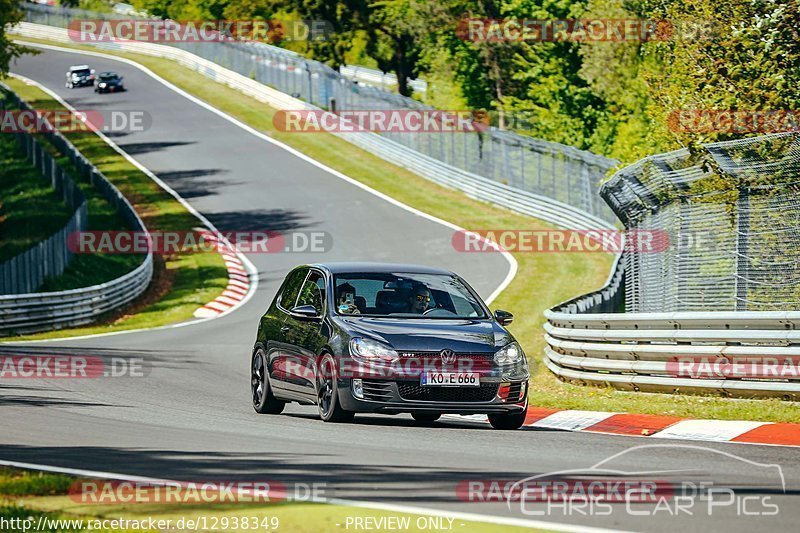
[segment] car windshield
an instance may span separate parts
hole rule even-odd
[[[335,294],[334,307],[339,315],[388,316],[399,318],[486,318],[486,313],[478,298],[462,279],[451,274],[387,273],[342,273],[334,276]]]
[[[91,72],[90,69],[79,69],[77,70],[73,70],[72,73],[73,75],[82,76],[89,76]]]
[[[98,78],[102,81],[113,81],[117,79],[118,77],[116,74],[112,73],[101,73]]]

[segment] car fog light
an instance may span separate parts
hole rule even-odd
[[[353,393],[356,398],[363,399],[364,395],[363,394],[363,383],[361,379],[352,379],[352,387]]]

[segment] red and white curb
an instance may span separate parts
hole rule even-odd
[[[228,277],[228,284],[224,291],[214,300],[197,309],[193,315],[198,318],[207,318],[214,317],[227,312],[239,305],[245,300],[251,287],[250,277],[243,262],[231,246],[221,242],[213,236],[206,235],[205,238],[212,241],[216,240],[222,249],[221,254],[226,266]]]
[[[726,442],[786,446],[800,446],[800,424],[744,421],[685,419],[669,416],[573,410],[561,410],[533,407],[529,407],[524,427],[573,431],[591,432],[604,434],[653,438],[716,442]],[[453,415],[454,418],[479,422],[488,422],[488,418],[483,415],[461,416]]]

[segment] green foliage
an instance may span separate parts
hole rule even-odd
[[[19,8],[17,0],[0,0],[0,79],[8,74],[9,63],[24,53],[34,53],[34,51],[11,41],[6,33],[8,28],[13,26],[19,22],[23,17],[23,13]]]
[[[797,28],[800,6],[795,0],[182,0],[132,0],[137,7],[170,18],[255,18],[289,20],[300,18],[328,21],[333,29],[329,39],[301,43],[286,41],[278,44],[335,67],[345,63],[360,64],[397,74],[401,94],[412,95],[406,78],[423,77],[430,83],[424,101],[440,107],[491,110],[495,124],[541,138],[565,143],[630,162],[652,153],[736,136],[723,132],[699,133],[675,129],[674,113],[682,109],[795,110],[800,107],[800,40]],[[467,18],[518,19],[640,19],[667,22],[682,31],[666,40],[613,42],[571,41],[475,42],[465,39],[462,31]],[[705,34],[687,35],[686,28],[713,29]]]
[[[653,98],[652,117],[661,124],[666,124],[669,113],[677,109],[765,110],[796,110],[800,104],[800,37],[797,26],[800,15],[800,4],[791,0],[700,0],[682,1],[672,0],[668,2],[658,2],[650,10],[653,17],[662,17],[685,24],[707,20],[714,35],[704,39],[680,39],[654,44],[654,51],[661,57],[662,69],[646,71],[645,77]],[[728,139],[736,136],[721,132],[702,134],[675,132],[675,136],[680,145]]]

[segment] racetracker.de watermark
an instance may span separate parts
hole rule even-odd
[[[46,133],[59,132],[64,133],[77,132],[130,133],[147,131],[152,125],[152,119],[148,112],[141,110],[82,110],[74,112],[67,110],[0,110],[0,133]]]
[[[672,132],[742,134],[755,133],[764,134],[800,131],[800,111],[794,110],[739,110],[685,109],[672,111],[667,119],[668,126]]]
[[[255,41],[267,43],[289,41],[321,41],[328,40],[333,31],[333,26],[329,21],[321,20],[185,20],[135,19],[109,20],[91,19],[77,19],[69,22],[67,30],[70,39],[76,42],[109,42],[134,41],[158,43]]]
[[[699,379],[775,379],[800,380],[800,354],[797,355],[766,356],[746,355],[727,355],[723,356],[697,355],[677,356],[666,363],[666,372],[676,377]]]
[[[525,252],[531,253],[550,252],[606,252],[619,253],[623,252],[638,253],[664,252],[670,245],[670,237],[667,232],[659,230],[635,230],[625,231],[600,229],[596,230],[529,230],[491,229],[489,230],[459,230],[454,233],[451,240],[453,248],[460,252]]]
[[[271,231],[237,231],[215,232],[200,230],[196,231],[174,231],[156,232],[134,231],[77,231],[70,234],[67,239],[67,247],[74,254],[141,254],[152,252],[167,255],[188,252],[224,252],[261,253],[324,253],[333,249],[333,239],[330,233],[323,231],[298,231],[283,233]]]
[[[346,110],[333,112],[321,110],[278,110],[273,117],[273,125],[279,131],[301,133],[343,133],[366,132],[427,133],[472,133],[486,131],[490,128],[488,114],[480,111],[385,109],[381,110]]]
[[[716,33],[711,21],[677,21],[628,18],[615,19],[605,18],[570,19],[484,18],[463,18],[456,25],[456,35],[463,40],[473,42],[487,42],[491,43],[510,42],[632,42],[687,40],[700,40],[712,38]]]
[[[0,379],[85,379],[131,377],[146,377],[150,372],[150,364],[141,357],[108,357],[73,355],[2,355],[0,359]]]
[[[162,483],[145,481],[93,480],[78,480],[69,487],[68,494],[71,500],[78,504],[91,505],[152,504],[186,505],[199,504],[238,504],[247,503],[264,504],[290,501],[322,502],[325,498],[326,484],[318,482],[310,483],[285,483],[275,480],[239,481],[166,481]]]

